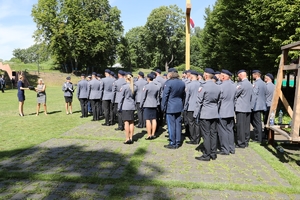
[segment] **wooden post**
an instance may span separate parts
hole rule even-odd
[[[191,8],[191,4],[190,0],[186,0],[186,49],[185,54],[186,60],[185,62],[186,66],[186,70],[189,70],[190,68],[190,16]]]

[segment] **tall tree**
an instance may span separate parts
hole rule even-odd
[[[116,51],[123,32],[123,27],[120,18],[120,11],[115,7],[110,7],[108,0],[39,0],[32,10],[32,16],[37,25],[37,29],[34,35],[36,39],[41,38],[44,42],[48,44],[54,58],[61,64],[67,64],[73,68],[71,69],[79,69],[83,66],[88,66],[105,67],[114,63],[118,53]]]

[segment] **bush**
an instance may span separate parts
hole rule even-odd
[[[190,69],[198,72],[202,72],[203,74],[203,69],[199,67],[191,65],[190,68]],[[175,68],[179,71],[185,71],[186,67],[186,65],[184,64],[182,64],[176,67]]]

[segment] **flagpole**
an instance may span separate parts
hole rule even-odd
[[[186,43],[185,58],[186,70],[189,70],[190,68],[190,20],[191,4],[191,0],[186,0]]]

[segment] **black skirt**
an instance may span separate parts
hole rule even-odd
[[[71,103],[72,102],[72,98],[74,97],[71,96],[64,96],[65,98],[65,102],[67,103]]]
[[[144,119],[147,120],[152,120],[157,118],[157,108],[145,108],[143,114]]]
[[[122,120],[125,121],[134,121],[134,110],[122,110]]]

